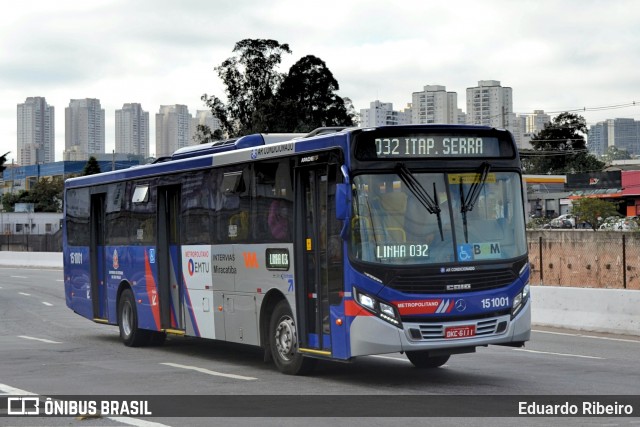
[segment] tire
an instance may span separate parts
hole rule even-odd
[[[278,370],[285,374],[292,375],[303,375],[309,373],[314,367],[316,360],[302,355],[298,350],[298,341],[294,318],[286,300],[282,300],[276,306],[273,312],[270,320],[269,335],[269,342],[273,359]]]
[[[138,328],[138,320],[136,304],[131,290],[128,288],[122,292],[118,307],[118,322],[120,333],[120,337],[125,345],[131,347],[136,347],[143,346],[148,344],[151,336],[149,331],[143,330]]]
[[[437,356],[429,356],[428,351],[407,351],[406,354],[407,357],[416,368],[423,369],[428,369],[437,368],[445,364],[449,359],[451,355]]]

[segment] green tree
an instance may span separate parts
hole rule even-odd
[[[2,204],[4,209],[8,212],[14,212],[16,203],[32,203],[29,191],[23,190],[16,194],[10,193],[5,193],[2,197]]]
[[[195,133],[193,137],[194,142],[201,144],[217,141],[223,139],[222,130],[218,129],[212,132],[210,127],[207,125],[198,124]]]
[[[330,126],[352,126],[355,113],[348,111],[344,99],[335,94],[339,87],[337,81],[321,59],[311,55],[306,56],[295,63],[287,73],[279,73],[277,69],[284,53],[291,53],[288,44],[281,44],[274,40],[246,39],[235,44],[234,55],[215,68],[225,87],[227,101],[226,105],[219,97],[204,94],[201,98],[220,122],[223,136],[234,137],[252,133],[271,132],[306,132],[317,127]],[[204,132],[197,137],[202,143],[214,140],[219,135]]]
[[[596,198],[581,198],[573,202],[573,206],[572,213],[581,221],[585,221],[591,224],[593,230],[596,231],[599,223],[599,218],[604,218],[618,214],[616,203]]]
[[[227,104],[217,97],[204,94],[201,98],[211,110],[213,115],[220,120],[222,131],[229,137],[233,137],[253,133],[267,131],[261,118],[268,112],[278,88],[284,76],[276,70],[282,59],[282,54],[291,53],[289,46],[270,39],[245,39],[236,43],[233,51],[236,55],[227,59],[215,69],[226,88]]]
[[[566,112],[555,117],[552,122],[546,124],[544,129],[533,136],[531,143],[534,150],[522,150],[521,155],[526,173],[541,174],[558,174],[599,171],[606,165],[587,152],[585,137],[588,133],[586,122],[582,116]]]
[[[90,156],[88,160],[84,167],[82,174],[82,176],[84,176],[101,173],[101,170],[99,164],[97,160],[94,156]]]
[[[8,154],[10,154],[10,152],[8,152],[0,156],[0,173],[4,171],[6,169],[5,162],[6,164]]]
[[[631,156],[627,150],[622,150],[614,146],[610,146],[604,154],[602,155],[601,160],[606,163],[610,163],[615,160],[626,160],[631,159]]]
[[[318,127],[339,126],[353,126],[353,118],[349,116],[344,100],[334,92],[340,88],[338,83],[324,61],[312,55],[307,55],[293,65],[279,88],[276,104],[282,122],[279,131],[284,132],[308,132]]]
[[[29,192],[29,197],[30,203],[34,203],[34,212],[62,212],[63,189],[64,185],[63,181],[61,177],[55,177],[51,180],[41,179],[33,186]]]

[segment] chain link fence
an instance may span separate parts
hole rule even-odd
[[[531,266],[531,275],[530,282],[534,284],[559,286],[619,289],[640,289],[640,232],[626,232],[578,230],[554,230],[552,231],[528,231],[529,258]]]

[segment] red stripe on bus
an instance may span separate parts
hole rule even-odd
[[[157,291],[157,287],[155,282],[146,250],[145,251],[145,276],[146,288],[149,300],[150,307],[153,315],[156,327],[156,330],[160,330],[161,325],[160,322],[159,301],[159,297]]]
[[[345,300],[345,315],[353,317],[358,316],[373,316],[373,314],[359,305],[353,300]]]

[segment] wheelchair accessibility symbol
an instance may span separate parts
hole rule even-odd
[[[473,256],[473,251],[472,246],[468,244],[458,245],[458,257],[459,261],[472,261],[474,257]]]

